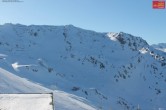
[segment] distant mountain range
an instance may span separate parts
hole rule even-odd
[[[166,43],[160,43],[158,44],[154,44],[151,46],[159,50],[166,52]]]
[[[60,26],[34,25],[29,26],[18,24],[5,24],[0,26],[0,76],[5,77],[5,80],[0,80],[0,93],[35,92],[46,92],[45,89],[54,92],[55,96],[55,110],[130,110],[157,110],[160,108],[166,108],[165,101],[166,103],[166,56],[165,52],[155,49],[154,46],[150,46],[146,41],[141,38],[123,32],[115,33],[111,32],[103,33],[96,32],[79,28],[72,25]],[[8,75],[9,73],[15,77],[18,77],[12,79],[13,76]],[[9,81],[12,80],[12,83],[6,83]],[[23,82],[28,79],[27,83]]]

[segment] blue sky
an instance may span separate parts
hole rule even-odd
[[[120,32],[120,31],[132,34],[136,36],[140,36],[144,39],[150,44],[165,42],[166,44],[166,9],[162,9],[156,10],[152,9],[152,0],[21,0],[24,2],[19,3],[15,2],[15,3],[11,2],[7,3],[0,0],[0,24],[9,23],[19,23],[28,25],[32,24],[41,25],[45,24],[46,25],[64,25],[71,24],[85,29],[92,30],[100,32]]]

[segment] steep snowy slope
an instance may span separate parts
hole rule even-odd
[[[160,43],[158,44],[154,44],[151,46],[159,50],[166,52],[166,43]]]
[[[0,93],[50,93],[53,92],[54,94],[54,100],[55,110],[90,110],[95,110],[95,108],[91,107],[86,101],[86,100],[80,98],[73,95],[69,94],[59,91],[53,91],[45,88],[41,86],[28,81],[25,79],[19,77],[1,68],[0,69]],[[4,104],[10,104],[3,101],[9,102],[10,98],[8,95],[4,101],[2,100],[5,98],[0,99],[0,108],[4,106],[5,107],[6,105]],[[22,106],[21,104],[19,109],[19,107],[16,108],[19,110],[23,109],[21,108],[25,103],[22,102]],[[42,105],[39,106],[43,108],[37,108],[41,110],[43,110],[44,109]],[[10,108],[10,110],[15,110],[15,108]],[[32,94],[30,94],[32,98],[33,95],[33,97],[35,96]],[[32,103],[34,103],[33,100],[34,99],[31,99]],[[32,110],[33,106],[30,105]],[[37,101],[38,99],[36,98],[35,100]],[[19,101],[17,98],[16,101]],[[6,100],[7,98],[8,96],[8,100]],[[42,98],[41,96],[40,100]],[[14,96],[17,97],[19,96]],[[41,102],[42,104],[42,99]],[[25,106],[24,108],[26,109]],[[27,95],[28,98],[28,94]],[[2,94],[1,96],[3,96]],[[13,98],[12,100],[14,100]],[[29,102],[28,104],[30,104]],[[36,96],[37,94],[35,95]]]
[[[166,59],[166,54],[163,52],[155,49],[147,44],[142,38],[133,36],[122,32],[118,33],[99,33],[78,28],[71,25],[63,26],[37,26],[33,25],[29,26],[21,25],[6,24],[0,26],[0,66],[13,73],[19,76],[40,84],[52,90],[62,90],[68,93],[71,93],[85,98],[91,102],[100,109],[105,110],[113,109],[114,110],[134,110],[138,109],[138,105],[143,110],[157,109],[161,107],[165,108],[166,96]]]

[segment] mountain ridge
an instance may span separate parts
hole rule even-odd
[[[150,110],[154,108],[165,107],[164,100],[166,99],[164,90],[166,78],[165,71],[166,62],[165,60],[166,56],[164,52],[157,50],[151,46],[143,39],[123,32],[115,33],[100,33],[93,31],[86,30],[69,25],[65,26],[30,26],[9,24],[0,26],[0,49],[2,56],[0,66],[10,71],[14,74],[27,79],[33,82],[39,83],[45,87],[54,90],[62,90],[68,93],[74,94],[85,98],[91,102],[99,109],[104,110],[112,109],[115,110],[123,109],[130,110],[136,110],[139,105],[142,110]]]

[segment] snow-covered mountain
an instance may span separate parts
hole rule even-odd
[[[158,44],[154,44],[151,46],[159,50],[166,52],[166,43],[160,43]]]
[[[20,77],[25,78],[32,82],[49,89],[53,91],[63,91],[67,92],[58,96],[65,100],[63,96],[69,96],[67,94],[72,94],[77,95],[71,100],[74,100],[76,96],[82,97],[89,101],[93,105],[94,105],[100,110],[138,110],[139,108],[142,110],[149,110],[161,108],[165,108],[166,96],[166,54],[148,45],[146,41],[139,37],[128,34],[122,32],[118,33],[100,33],[82,29],[72,26],[73,25],[60,26],[32,25],[28,26],[17,24],[16,25],[10,24],[0,25],[0,67]],[[70,99],[63,104],[70,104]],[[92,107],[88,110],[95,109],[95,108]],[[8,84],[4,84],[4,88]],[[71,105],[69,106],[75,106],[75,104]],[[83,100],[79,103],[82,104]],[[28,92],[28,90],[23,92]]]

